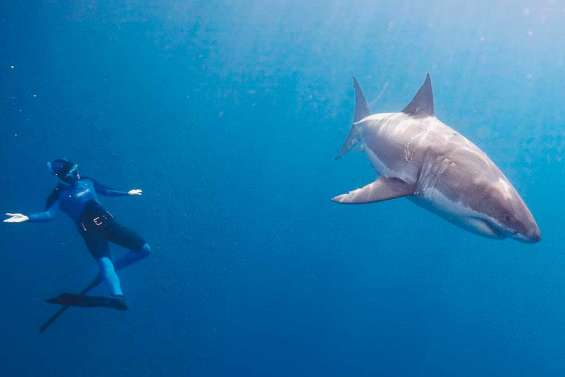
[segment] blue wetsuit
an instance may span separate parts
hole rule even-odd
[[[122,295],[120,284],[116,271],[121,269],[147,256],[150,251],[149,245],[138,234],[115,221],[114,217],[101,206],[97,194],[108,196],[128,196],[127,192],[115,190],[100,184],[93,179],[84,177],[71,184],[59,183],[48,198],[45,211],[28,215],[30,222],[43,222],[53,220],[58,209],[69,216],[75,223],[93,257],[98,261],[100,269],[99,280],[105,279],[109,284],[113,295]],[[115,262],[115,266],[112,261],[109,248],[109,241],[133,251]]]
[[[115,190],[100,184],[92,178],[83,177],[74,184],[67,184],[59,183],[48,198],[45,211],[28,215],[31,222],[38,222],[49,221],[55,217],[57,208],[61,210],[75,221],[76,225],[80,224],[81,218],[86,205],[91,201],[99,202],[97,194],[108,196],[128,196],[127,192]]]

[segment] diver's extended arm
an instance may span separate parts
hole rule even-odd
[[[109,196],[139,196],[143,194],[143,191],[140,189],[133,189],[128,191],[124,191],[116,190],[107,186],[101,184],[92,178],[88,178],[94,183],[94,187],[96,192],[102,195]]]
[[[54,217],[55,219],[56,214],[59,204],[58,200],[50,204],[45,211],[34,213],[27,215],[27,218],[28,216],[30,222],[44,222],[51,221]]]
[[[58,207],[58,201],[54,201],[45,211],[34,213],[28,214],[28,215],[20,213],[5,213],[9,217],[5,219],[4,218],[3,222],[8,223],[35,222],[46,222],[52,220],[56,216],[56,212]]]
[[[5,213],[9,217],[2,221],[8,223],[35,222],[46,222],[51,220],[55,217],[57,210],[59,207],[59,202],[60,188],[58,185],[51,193],[48,198],[46,203],[45,210],[41,212],[34,213],[27,215],[19,213]]]
[[[42,212],[33,213],[28,215],[30,223],[31,222],[44,222],[51,221],[54,217],[55,219],[57,205],[55,204],[48,209]]]

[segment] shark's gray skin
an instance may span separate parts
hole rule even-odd
[[[408,197],[418,204],[442,216],[451,222],[473,232],[492,238],[512,237],[525,242],[538,242],[541,238],[540,230],[527,206],[507,178],[482,150],[460,134],[439,120],[434,114],[433,96],[430,78],[428,74],[424,83],[412,101],[402,112],[370,114],[366,101],[358,84],[354,78],[356,104],[353,126],[337,158],[341,157],[358,143],[365,150],[372,164],[381,177],[363,187],[335,197],[331,200],[339,203],[354,204],[377,202],[402,197]]]

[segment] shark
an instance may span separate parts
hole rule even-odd
[[[332,201],[343,204],[362,204],[379,202],[399,198],[408,198],[416,204],[444,218],[455,225],[482,236],[497,239],[511,238],[532,244],[541,240],[541,232],[531,212],[513,185],[492,160],[476,145],[435,116],[431,76],[427,74],[425,80],[410,103],[399,113],[371,113],[359,83],[354,77],[355,107],[352,127],[336,158],[340,158],[356,146],[365,151],[378,176],[376,180],[362,187],[334,197]]]

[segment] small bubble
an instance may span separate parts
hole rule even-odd
[[[13,69],[11,70],[15,69],[15,65],[10,65],[10,69]]]
[[[525,16],[529,16],[531,12],[529,8],[524,8],[522,11],[522,12]]]
[[[33,99],[34,98],[37,98],[37,94],[33,93],[35,94],[32,94]]]
[[[528,33],[527,33],[529,37],[532,37],[534,33],[532,32],[534,31],[528,31]]]

